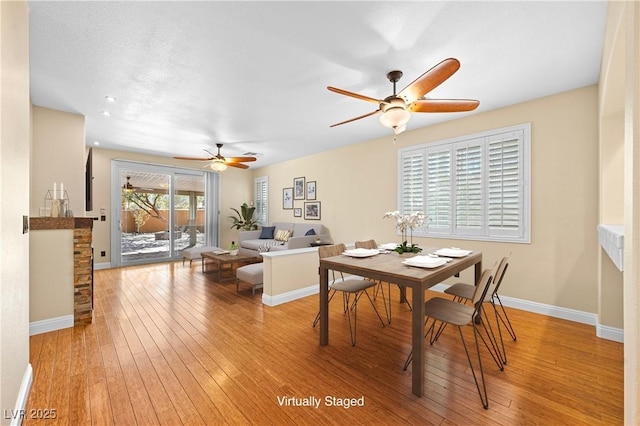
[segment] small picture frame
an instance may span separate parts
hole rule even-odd
[[[302,208],[294,208],[294,217],[302,217]]]
[[[306,189],[305,184],[305,177],[296,177],[298,178],[294,178],[293,184],[294,194],[294,199],[297,200],[304,200],[305,198],[305,193]]]
[[[318,200],[313,202],[304,202],[304,220],[320,220],[321,216],[321,204]]]
[[[287,210],[289,209],[293,209],[293,187],[289,187],[287,188],[283,188],[283,209]]]
[[[306,184],[306,199],[309,200],[316,200],[316,181],[308,181]]]

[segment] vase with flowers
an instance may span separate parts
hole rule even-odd
[[[423,212],[415,212],[410,214],[402,215],[397,211],[384,213],[386,214],[382,218],[396,218],[396,227],[400,230],[402,237],[402,243],[394,250],[400,254],[407,253],[418,253],[422,251],[422,249],[413,243],[412,236],[414,228],[422,226],[425,224],[427,217]],[[407,240],[407,230],[409,233],[409,243]]]

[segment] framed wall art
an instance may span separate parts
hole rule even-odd
[[[288,187],[290,188],[283,188],[283,209],[293,209],[293,187]]]
[[[316,200],[316,181],[308,181],[306,184],[306,199],[309,200]]]
[[[300,208],[294,208],[294,217],[302,217],[302,209]]]
[[[321,216],[321,205],[319,201],[312,202],[304,202],[304,220],[320,220]]]
[[[305,178],[303,177],[297,177],[299,178],[294,178],[293,184],[294,194],[294,199],[297,200],[304,200],[305,198],[305,190],[306,192],[305,183]]]

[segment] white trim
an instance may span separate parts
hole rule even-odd
[[[107,262],[103,263],[94,263],[94,270],[111,269],[112,267],[110,262]]]
[[[26,368],[23,377],[17,398],[14,410],[12,411],[11,426],[20,426],[24,417],[26,406],[27,401],[33,380],[33,369],[31,364],[29,363]]]
[[[74,326],[74,315],[73,314],[42,320],[29,323],[29,335],[31,336],[44,333],[72,327]]]
[[[599,324],[597,315],[592,313],[530,301],[515,298],[506,296],[501,296],[500,298],[504,306],[557,318],[594,326],[596,330],[596,336],[602,338],[618,342],[623,342],[624,330]],[[444,292],[449,286],[441,283],[429,289],[437,292]]]
[[[314,285],[288,292],[272,296],[263,293],[262,299],[262,303],[268,306],[272,307],[299,299],[319,293],[319,284],[314,284]]]

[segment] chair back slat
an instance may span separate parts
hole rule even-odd
[[[338,244],[321,246],[318,247],[318,254],[320,258],[325,258],[340,255],[346,250],[346,246],[342,243]]]
[[[480,302],[484,300],[486,294],[492,281],[494,268],[492,269],[485,269],[482,274],[480,280],[476,286],[475,289],[472,300],[473,305],[477,308],[482,305]]]
[[[374,239],[369,239],[371,240],[361,241],[356,241],[355,244],[355,248],[373,249],[377,249],[378,248],[377,244]]]

